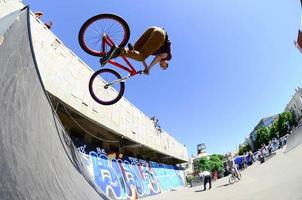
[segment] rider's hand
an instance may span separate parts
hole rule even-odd
[[[147,68],[143,70],[143,73],[147,75],[149,75],[150,72],[149,69],[148,70]]]

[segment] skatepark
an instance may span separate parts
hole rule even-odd
[[[262,164],[258,163],[248,168],[242,172],[242,180],[232,185],[228,184],[228,176],[214,182],[211,190],[202,191],[202,186],[185,187],[184,174],[183,170],[175,165],[186,161],[186,150],[182,145],[166,134],[166,140],[173,141],[172,145],[157,149],[153,148],[152,144],[140,143],[123,136],[123,151],[131,153],[132,148],[139,156],[140,151],[145,153],[148,157],[142,157],[136,160],[132,160],[136,167],[128,160],[114,159],[109,162],[109,154],[103,155],[101,151],[92,150],[88,153],[73,141],[66,129],[66,122],[61,120],[57,113],[57,108],[53,106],[53,98],[45,87],[45,84],[51,84],[49,80],[44,83],[34,49],[30,19],[30,10],[26,7],[9,14],[0,20],[0,64],[2,71],[0,78],[2,88],[0,92],[1,99],[0,104],[1,109],[0,134],[0,149],[1,153],[0,166],[1,176],[0,199],[135,199],[139,198],[146,199],[277,199],[302,199],[302,163],[301,159],[302,147],[302,128],[297,128],[289,137],[287,146],[277,151],[276,155]],[[110,138],[105,138],[113,140],[121,137],[117,133]],[[178,145],[183,147],[179,152],[174,151]],[[149,157],[157,161],[149,162]],[[71,124],[68,128],[72,130]],[[122,126],[118,128],[124,130]],[[134,130],[142,130],[138,128]]]

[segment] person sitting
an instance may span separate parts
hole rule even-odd
[[[238,170],[234,161],[231,156],[229,156],[227,162],[227,164],[231,172],[232,173],[234,173],[237,177],[238,175]]]
[[[142,62],[144,66],[144,73],[148,75],[151,69],[155,64],[159,63],[161,68],[165,71],[168,67],[169,61],[172,57],[171,50],[171,43],[169,39],[168,40],[168,35],[166,31],[162,28],[153,26],[147,29],[140,37],[133,46],[129,43],[127,48],[118,47],[114,46],[110,50],[101,60],[101,64],[103,65],[107,63],[111,59],[119,56],[123,56]],[[156,57],[152,61],[148,67],[145,61],[150,55],[154,55]]]
[[[35,13],[34,11],[34,14],[37,19],[41,19],[41,18],[44,14],[44,13],[40,11],[36,11]]]

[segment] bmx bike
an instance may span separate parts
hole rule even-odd
[[[240,181],[241,177],[241,173],[239,171],[237,172],[236,173],[234,169],[231,170],[231,175],[229,179],[229,183],[232,184],[236,182]]]
[[[99,14],[88,19],[82,26],[79,32],[78,38],[81,48],[90,55],[99,57],[101,58],[105,56],[113,46],[124,47],[128,42],[130,35],[130,29],[126,21],[119,16],[112,14]],[[119,101],[123,96],[125,89],[125,81],[129,78],[139,74],[143,74],[143,70],[137,71],[131,64],[126,57],[121,55],[122,60],[127,64],[125,65],[121,64],[112,60],[112,59],[107,62],[129,73],[128,75],[123,77],[116,71],[110,68],[102,68],[93,73],[89,81],[89,91],[93,99],[97,102],[103,105],[111,105]]]

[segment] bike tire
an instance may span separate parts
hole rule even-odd
[[[115,91],[109,91],[111,92],[108,96],[116,92],[117,95],[112,98],[110,98],[107,100],[105,100],[106,98],[105,94],[100,95],[100,96],[97,94],[101,92],[99,90],[103,89],[103,93],[105,90],[112,89],[112,87],[107,88],[103,87],[105,85],[106,79],[103,78],[108,75],[112,75],[115,79],[116,80],[121,78],[120,74],[112,69],[105,68],[97,71],[92,75],[89,81],[89,91],[91,96],[94,100],[100,104],[105,105],[110,105],[114,104],[120,100],[123,96],[125,88],[125,83],[123,82],[119,82],[115,84],[119,85],[118,89],[114,88]],[[96,88],[93,86],[96,85],[100,87]],[[97,78],[101,76],[101,79]]]
[[[114,35],[113,39],[113,43],[114,42],[116,46],[123,47],[126,45],[129,39],[130,35],[130,29],[127,23],[122,17],[112,14],[100,14],[90,18],[86,21],[84,23],[81,27],[78,36],[78,40],[81,47],[84,51],[91,55],[96,56],[100,56],[102,52],[101,47],[101,41],[102,40],[98,41],[98,38],[102,38],[102,35],[105,31],[109,36],[109,37],[115,34],[119,34],[119,31],[109,30],[114,28],[120,26],[119,28],[122,28],[122,32],[120,32],[120,37],[123,37],[118,39],[114,39],[114,37],[119,37]],[[87,39],[89,38],[89,28],[96,29],[103,29],[101,30],[93,31],[93,36],[90,38],[94,41],[96,37],[96,47],[93,47],[93,45],[89,43]],[[110,22],[111,20],[111,23],[106,22],[106,25],[98,26],[94,27],[94,23],[97,25],[97,23],[103,21],[105,24],[106,20]],[[113,27],[112,23],[113,24],[116,23]]]
[[[232,184],[236,181],[235,180],[234,176],[230,176],[229,181],[230,184]]]
[[[238,172],[238,178],[237,176],[238,181],[240,181],[242,176],[240,172]]]

